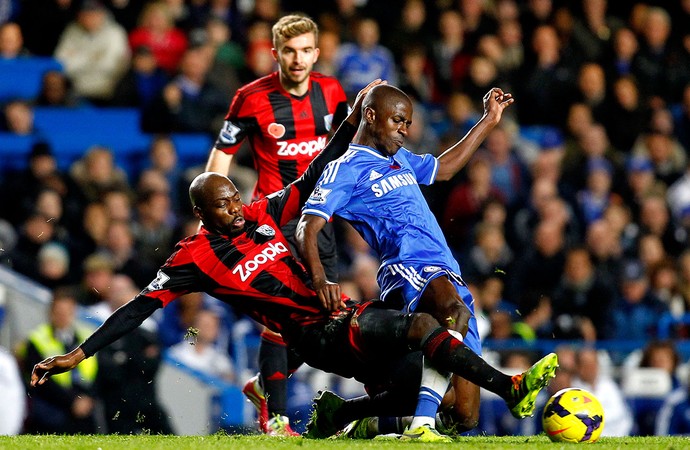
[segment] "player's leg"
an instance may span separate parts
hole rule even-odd
[[[257,409],[259,425],[260,430],[266,434],[282,436],[293,436],[298,435],[290,428],[287,416],[287,380],[290,374],[289,369],[287,348],[280,335],[264,328],[261,335],[259,350],[259,377],[254,377],[245,384],[243,392],[252,402]]]
[[[327,416],[319,432],[310,437],[327,437],[348,420],[366,419],[352,425],[360,427],[361,437],[382,431],[379,419],[367,419],[376,416],[398,416],[409,414],[409,403],[396,405],[390,398],[409,398],[409,394],[414,394],[417,378],[398,384],[403,378],[394,374],[411,374],[421,372],[419,355],[409,351],[421,348],[425,356],[443,371],[451,372],[504,398],[516,417],[525,417],[534,412],[533,402],[537,394],[554,375],[558,361],[553,354],[548,355],[522,374],[511,377],[493,368],[464,343],[452,335],[431,316],[423,313],[409,314],[397,311],[368,306],[361,309],[353,320],[349,318],[340,324],[349,324],[351,331],[348,339],[336,343],[332,340],[330,349],[314,343],[327,341],[317,338],[320,334],[305,334],[299,347],[300,353],[308,364],[346,376],[352,376],[369,386],[381,386],[380,392],[369,399],[329,401],[324,415],[320,414],[319,404],[310,424],[319,428],[318,419]],[[396,386],[402,389],[393,396]],[[379,370],[386,367],[390,370]]]
[[[459,340],[467,333],[467,325],[471,314],[448,277],[440,275],[430,280],[426,285],[417,303],[415,311],[426,312],[430,314],[440,323],[456,334]],[[417,406],[411,423],[409,427],[410,434],[414,436],[427,432],[427,428],[435,429],[435,419],[442,399],[448,388],[451,374],[440,372],[437,367],[433,367],[429,360],[425,357]]]

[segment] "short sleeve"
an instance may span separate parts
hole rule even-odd
[[[341,158],[328,164],[324,170],[315,188],[306,203],[302,211],[303,214],[316,215],[328,220],[349,202],[356,185],[355,179],[349,166]]]
[[[419,184],[426,185],[432,184],[435,180],[438,170],[438,159],[431,154],[417,155],[405,149],[404,155],[416,177]]]

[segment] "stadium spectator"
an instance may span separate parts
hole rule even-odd
[[[148,190],[140,192],[138,196],[136,207],[137,212],[135,220],[131,227],[139,257],[151,263],[157,267],[163,264],[168,255],[172,250],[174,244],[173,237],[176,223],[169,221],[172,216],[170,195],[166,192],[158,190]]]
[[[688,245],[689,237],[686,231],[678,223],[673,220],[664,196],[662,195],[648,195],[641,202],[638,220],[642,233],[653,235],[660,239],[665,253],[677,257]]]
[[[613,147],[628,155],[631,150],[640,131],[647,122],[649,113],[640,94],[637,81],[631,75],[625,75],[618,78],[613,82],[611,103],[607,117],[602,118],[602,122],[606,128],[607,133]]]
[[[491,163],[485,155],[477,155],[468,163],[467,172],[467,180],[454,187],[448,195],[447,201],[443,209],[444,213],[442,224],[446,238],[453,249],[461,252],[470,244],[474,228],[481,220],[481,213],[488,202],[492,200],[505,201],[502,192],[494,186],[491,177]]]
[[[169,77],[168,73],[159,67],[150,47],[142,44],[133,49],[131,64],[121,78],[115,87],[115,92],[111,103],[115,106],[137,107],[144,111],[157,98],[164,87],[169,81]]]
[[[591,256],[585,247],[575,247],[569,249],[566,254],[564,272],[552,297],[553,317],[553,334],[556,339],[581,339],[590,343],[609,336],[608,324],[611,306],[616,294],[614,280],[602,277],[593,266]]]
[[[507,274],[508,291],[521,307],[521,298],[530,291],[550,297],[557,286],[565,266],[565,255],[566,245],[563,225],[545,220],[541,220],[534,229],[532,246],[515,259],[514,270]]]
[[[606,422],[602,435],[607,436],[628,436],[632,433],[633,421],[632,414],[626,402],[620,387],[604,370],[600,362],[600,356],[594,348],[582,348],[577,353],[575,370],[577,375],[572,381],[572,387],[578,387],[589,391],[598,399],[602,406]]]
[[[67,75],[72,83],[75,93],[91,102],[101,105],[108,104],[112,98],[115,86],[128,67],[130,60],[130,52],[127,41],[127,34],[124,28],[113,20],[105,6],[98,0],[84,0],[74,22],[69,23],[61,35],[55,51],[55,58],[61,62]]]
[[[507,243],[502,228],[496,225],[480,222],[473,228],[475,229],[473,243],[469,248],[463,259],[463,277],[470,282],[477,282],[490,276],[497,272],[502,273],[510,272],[512,268],[512,264],[514,260],[514,255],[511,249]]]
[[[666,305],[650,291],[648,277],[641,262],[633,260],[625,264],[619,278],[619,294],[613,303],[609,318],[611,329],[610,338],[617,339],[635,339],[646,340],[655,337],[660,318],[668,309]]]
[[[37,133],[34,122],[34,112],[33,107],[28,101],[22,100],[12,100],[3,105],[3,129],[8,132],[20,136],[29,136]]]
[[[156,333],[155,322],[147,320],[138,328],[114,342],[97,355],[99,369],[96,379],[96,388],[104,408],[106,432],[112,434],[171,434],[172,430],[167,413],[158,402],[156,395],[156,375],[161,363],[161,352]],[[89,315],[103,321],[118,308],[122,306],[138,293],[139,289],[130,278],[124,275],[114,275],[104,302],[90,309]]]
[[[84,156],[71,165],[69,173],[71,178],[75,182],[84,198],[85,201],[92,201],[101,200],[106,192],[110,190],[129,190],[129,184],[127,176],[123,169],[116,165],[113,152],[109,148],[96,145],[87,150]]]
[[[657,415],[654,435],[659,436],[680,435],[687,436],[690,432],[690,420],[687,419],[690,412],[690,380],[688,380],[687,385],[677,387],[671,394],[667,396],[662,407]]]
[[[31,393],[25,432],[32,433],[91,434],[96,432],[95,408],[96,404],[94,385],[98,369],[98,362],[93,358],[78,369],[74,376],[67,374],[56,376],[49,380],[39,389],[34,389]],[[76,313],[77,303],[74,295],[70,290],[62,288],[53,291],[53,298],[50,305],[48,321],[34,329],[19,349],[18,354],[24,373],[25,380],[34,365],[52,354],[71,351],[85,339],[91,331],[76,324]]]
[[[199,332],[189,339],[189,343],[185,340],[174,345],[168,350],[168,354],[185,365],[206,375],[219,378],[226,381],[231,382],[235,380],[235,369],[226,351],[218,347],[218,338],[221,319],[218,314],[209,309],[202,309],[197,312],[193,326]]]
[[[515,143],[511,131],[505,126],[499,126],[491,131],[483,144],[483,152],[487,156],[491,166],[491,185],[500,191],[508,209],[512,211],[524,202],[524,193],[527,189],[528,183],[528,177],[527,170],[517,155]]]
[[[18,434],[22,431],[27,407],[27,401],[26,391],[16,359],[4,346],[0,345],[0,385],[0,435],[14,435]],[[0,305],[0,329],[2,329],[3,321],[5,316],[6,310],[4,305]]]
[[[219,128],[226,105],[226,95],[210,83],[208,77],[212,61],[203,47],[191,47],[184,52],[180,63],[179,74],[168,83],[143,113],[142,122],[142,127],[145,131],[160,133],[185,132],[213,132]]]
[[[71,80],[63,71],[53,70],[49,70],[43,74],[40,90],[39,94],[35,101],[36,106],[44,106],[67,107],[83,106],[84,102],[75,92]]]
[[[584,239],[586,247],[591,256],[595,271],[610,283],[614,283],[620,271],[623,257],[623,250],[620,236],[609,220],[605,217],[594,221],[587,227]],[[604,216],[609,211],[610,207],[604,212]]]
[[[136,244],[132,224],[126,221],[120,220],[113,220],[109,224],[106,236],[105,245],[98,251],[105,255],[112,261],[114,272],[127,275],[134,280],[135,284],[140,288],[145,287],[152,278],[154,278],[156,271],[156,266],[154,261],[147,259]]]
[[[400,77],[400,88],[409,94],[412,99],[422,105],[431,105],[437,96],[433,71],[428,56],[426,48],[422,45],[418,43],[409,46],[402,55],[400,65],[401,70]],[[418,127],[423,128],[424,124],[419,125],[417,121],[416,127],[410,129],[412,130]]]
[[[17,58],[30,56],[30,54],[24,46],[23,37],[21,28],[17,23],[11,22],[4,22],[0,21],[0,60],[9,60]]]
[[[640,86],[645,95],[651,98],[654,106],[660,106],[667,102],[672,102],[681,96],[683,87],[688,80],[688,71],[687,52],[675,47],[670,40],[671,34],[671,17],[665,8],[653,6],[649,7],[644,17],[644,25],[641,31],[642,41],[637,57],[639,61],[635,75],[640,82]]]
[[[471,54],[467,51],[464,39],[463,19],[459,12],[453,9],[446,9],[440,13],[437,21],[438,37],[432,41],[430,57],[435,67],[436,81],[436,86],[439,91],[437,99],[439,100],[448,98],[452,92],[459,89],[461,83],[466,75],[471,58]]]
[[[188,39],[183,31],[175,27],[174,21],[171,9],[166,1],[154,1],[147,4],[142,11],[138,22],[138,26],[129,33],[129,47],[134,50],[141,46],[146,46],[150,48],[158,66],[172,76],[178,69],[179,65],[188,46]]]
[[[396,84],[398,77],[396,65],[392,53],[385,47],[380,44],[380,28],[375,19],[365,17],[358,20],[355,29],[354,42],[344,42],[340,47],[338,55],[338,65],[337,76],[348,96],[352,97],[372,80],[379,78],[386,80],[392,84]]]

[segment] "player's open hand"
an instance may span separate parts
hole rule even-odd
[[[483,97],[484,115],[489,119],[497,123],[500,121],[503,111],[515,101],[512,94],[503,92],[501,88],[494,87]]]
[[[334,283],[326,280],[322,283],[318,283],[318,286],[314,286],[318,298],[323,308],[328,311],[336,311],[345,307],[345,304],[342,299],[340,287],[338,283]]]
[[[30,383],[32,387],[39,386],[45,383],[51,375],[54,375],[66,372],[76,367],[85,357],[83,352],[80,347],[67,354],[50,357],[43,360],[35,365],[32,371]]]
[[[361,118],[362,103],[366,95],[370,90],[376,86],[381,85],[387,84],[387,81],[379,79],[376,79],[360,90],[356,97],[352,107],[352,109],[346,120],[355,126],[358,126]]]

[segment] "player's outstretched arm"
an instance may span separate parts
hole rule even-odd
[[[481,118],[463,138],[445,151],[438,157],[439,163],[439,169],[435,180],[440,181],[449,180],[465,166],[471,157],[490,132],[500,121],[504,110],[514,102],[512,94],[503,92],[500,88],[494,87],[483,97],[484,112]]]
[[[32,387],[38,386],[44,384],[51,375],[55,375],[66,372],[73,369],[82,361],[86,358],[82,348],[78,347],[76,349],[66,354],[50,357],[43,360],[35,365],[32,371],[30,383]]]
[[[43,384],[49,376],[59,374],[73,369],[82,361],[104,347],[110,344],[139,326],[147,318],[163,305],[160,300],[140,295],[136,297],[110,315],[103,324],[76,349],[66,354],[47,358],[34,366],[31,377],[31,387]]]

